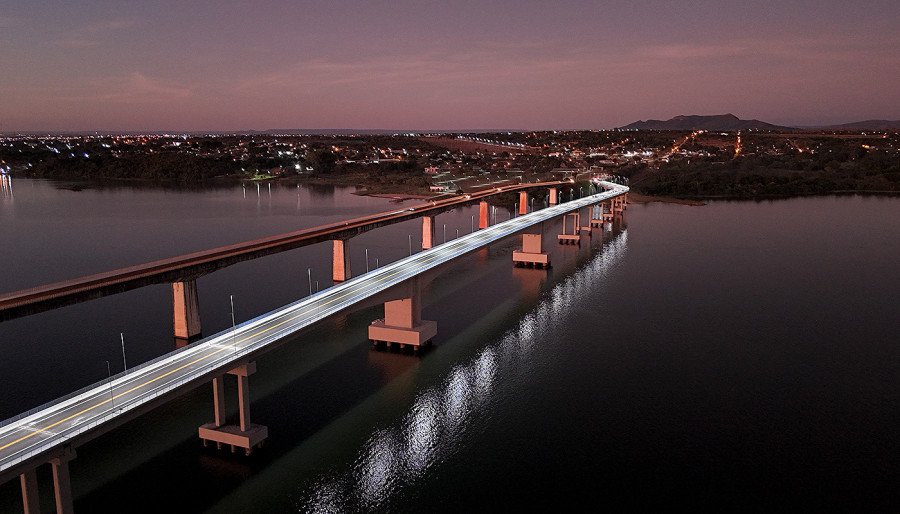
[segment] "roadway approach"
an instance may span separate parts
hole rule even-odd
[[[250,424],[247,376],[255,370],[254,358],[275,347],[288,336],[440,265],[545,221],[605,203],[623,208],[629,187],[609,182],[600,182],[605,191],[535,211],[454,239],[373,270],[179,349],[76,392],[0,423],[0,483],[20,476],[26,513],[39,509],[35,469],[46,462],[52,465],[57,512],[72,512],[72,497],[67,461],[73,457],[75,448],[189,390],[213,380],[217,423],[219,419],[219,399],[225,372],[238,375],[241,427],[234,430],[248,435],[252,447],[255,438],[265,438],[265,427]],[[221,438],[209,440],[232,445],[226,433]],[[204,438],[202,426],[199,434]]]

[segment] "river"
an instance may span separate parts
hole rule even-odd
[[[381,315],[379,307],[361,308],[323,322],[261,358],[250,381],[252,421],[269,426],[268,444],[249,458],[201,447],[195,428],[212,417],[211,387],[199,388],[78,449],[71,466],[77,512],[148,510],[230,512],[432,511],[602,508],[691,508],[741,510],[898,510],[900,475],[900,386],[900,198],[838,196],[757,202],[714,202],[702,207],[654,203],[629,205],[624,219],[576,247],[555,245],[559,222],[543,226],[554,266],[549,271],[512,268],[513,237],[447,265],[424,289],[423,318],[439,322],[434,348],[420,357],[371,350],[365,338],[367,323]],[[0,198],[0,292],[16,289],[393,208],[387,200],[353,195],[351,189],[260,184],[185,191],[128,187],[74,190],[47,181],[16,179]],[[173,349],[170,288],[162,284],[0,323],[2,419],[100,379],[123,368],[119,333],[124,333],[129,366]],[[320,244],[230,266],[198,280],[204,334],[231,326],[230,295],[240,322],[330,285],[330,245]],[[413,220],[366,233],[350,241],[353,273],[404,257],[420,240],[420,224]],[[437,216],[437,241],[469,232],[475,208],[463,208]],[[0,512],[21,512],[18,482],[0,484]],[[39,474],[45,509],[53,504],[47,466]]]

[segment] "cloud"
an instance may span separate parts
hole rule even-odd
[[[69,102],[92,102],[126,104],[153,104],[175,102],[194,97],[194,88],[169,82],[148,76],[141,72],[136,71],[127,75],[86,79],[81,85],[72,85],[70,88],[80,92],[73,95],[59,95],[57,99]]]
[[[133,19],[112,19],[93,22],[71,31],[67,32],[62,38],[57,41],[57,45],[71,49],[84,49],[96,47],[101,45],[106,36],[113,34],[120,31],[134,27],[139,23]]]
[[[413,56],[383,56],[372,58],[348,59],[315,59],[296,62],[264,74],[238,82],[234,90],[239,93],[247,93],[260,90],[303,86],[318,89],[360,86],[382,87],[399,86],[436,86],[466,82],[481,83],[492,80],[505,80],[525,74],[532,76],[564,73],[568,69],[579,64],[577,59],[544,53],[532,53],[524,55],[512,55],[509,48],[495,46],[488,49],[452,52],[431,52]]]

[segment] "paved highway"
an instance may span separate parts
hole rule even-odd
[[[256,355],[286,336],[439,265],[546,220],[627,192],[627,187],[603,181],[607,191],[531,213],[458,238],[377,269],[238,325],[234,330],[227,330],[165,355],[107,381],[96,384],[76,395],[51,402],[30,414],[6,421],[0,429],[0,477],[33,457],[42,456],[76,439],[80,442],[89,438],[91,433],[100,433],[137,413],[163,395],[171,395],[185,386],[198,385]]]

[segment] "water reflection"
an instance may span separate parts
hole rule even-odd
[[[409,411],[396,426],[376,430],[360,450],[350,469],[337,472],[301,490],[299,510],[311,512],[341,512],[349,510],[372,510],[385,508],[392,497],[404,487],[413,483],[432,466],[454,453],[459,446],[471,421],[489,410],[494,389],[502,373],[522,372],[532,347],[551,339],[547,336],[566,320],[566,314],[571,305],[583,300],[596,290],[627,251],[627,231],[623,230],[605,245],[599,253],[585,265],[559,283],[496,344],[486,347],[473,359],[452,369],[441,385],[426,389],[417,396]]]

